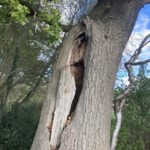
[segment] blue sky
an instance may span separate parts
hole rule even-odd
[[[149,29],[150,31],[150,4],[148,5],[146,5],[141,9],[136,22],[133,32],[143,32],[141,31],[145,30]]]
[[[143,38],[148,34],[150,34],[150,3],[149,5],[145,5],[140,11],[137,19],[133,30],[130,38],[128,42],[124,52],[123,55],[122,63],[126,62],[130,57],[131,53],[132,55],[135,49],[138,48],[138,47]],[[120,66],[119,70],[117,74],[117,77],[120,79],[115,83],[118,85],[124,84],[128,84],[128,80],[127,73],[123,67],[124,66],[120,64]],[[144,48],[142,53],[141,54],[139,58],[139,60],[144,60],[150,58],[150,44]],[[135,74],[139,73],[138,72],[138,67],[136,67],[135,70]],[[148,68],[150,71],[150,62],[147,66],[147,70]],[[150,76],[149,74],[148,76]]]

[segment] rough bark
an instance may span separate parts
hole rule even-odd
[[[84,64],[85,65],[84,80],[82,91],[75,112],[72,122],[64,130],[61,137],[61,144],[58,150],[93,150],[91,149],[100,150],[110,150],[110,129],[111,125],[112,103],[113,91],[117,69],[123,50],[129,37],[133,27],[139,10],[141,5],[138,2],[138,0],[130,1],[119,1],[113,0],[109,3],[103,1],[98,3],[98,4],[89,17],[92,22],[91,29],[87,28],[83,29],[84,26],[80,24],[73,28],[68,34],[62,45],[59,56],[53,76],[49,86],[47,96],[43,106],[42,112],[39,124],[31,150],[46,150],[50,149],[49,138],[49,133],[47,129],[48,124],[52,121],[52,115],[54,111],[57,92],[58,85],[60,76],[60,72],[64,66],[68,65],[69,55],[73,48],[74,42],[80,31],[84,31],[87,29],[91,31],[88,31],[88,46],[87,46]]]

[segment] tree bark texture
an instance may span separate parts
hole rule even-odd
[[[61,46],[60,52],[56,66],[49,86],[47,95],[43,107],[38,128],[32,145],[31,150],[50,150],[49,133],[47,127],[52,120],[52,115],[55,109],[56,98],[60,76],[60,72],[65,66],[69,65],[70,54],[74,46],[75,39],[76,39],[80,32],[87,32],[88,37],[88,44],[86,49],[86,53],[84,59],[84,64],[85,68],[84,73],[84,80],[82,90],[75,112],[74,116],[71,123],[66,127],[65,127],[61,136],[61,141],[59,149],[60,150],[110,150],[110,130],[111,126],[112,106],[112,102],[114,88],[115,78],[118,67],[122,53],[133,28],[139,10],[142,4],[137,0],[130,1],[122,0],[112,0],[111,3],[108,1],[102,1],[98,3],[89,16],[89,19],[91,23],[91,29],[86,28],[89,24],[84,25],[81,23],[71,29]],[[85,30],[87,29],[91,31],[87,31]]]

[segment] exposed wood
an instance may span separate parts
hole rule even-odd
[[[59,82],[55,108],[54,117],[51,129],[50,130],[51,134],[50,143],[51,150],[57,149],[58,148],[60,144],[60,140],[62,132],[66,124],[66,121],[68,124],[68,121],[71,122],[77,104],[81,93],[83,83],[84,69],[84,54],[86,50],[87,44],[87,38],[85,32],[80,32],[75,40],[75,41],[74,45],[70,52],[70,57],[69,55],[68,62],[69,62],[68,66],[64,67],[61,72],[60,80]]]
[[[48,89],[47,94],[45,98],[45,101],[43,105],[43,109],[42,110],[38,128],[35,136],[34,141],[32,145],[31,150],[45,150],[49,148],[50,148],[49,138],[50,134],[47,128],[50,124],[52,120],[55,107],[57,92],[60,76],[60,72],[64,67],[69,65],[70,64],[69,60],[70,54],[70,52],[74,46],[77,35],[82,31],[83,31],[83,25],[79,24],[79,25],[74,26],[67,35],[64,40],[58,51],[60,51],[58,58],[57,56],[57,61],[55,65],[54,66],[54,70]]]
[[[113,136],[111,146],[111,150],[115,150],[117,142],[119,132],[121,127],[122,119],[122,113],[120,109],[116,114],[116,119],[117,119],[116,123],[117,121],[115,129],[113,133],[113,135],[112,138]]]
[[[70,111],[72,102],[74,97],[76,88],[75,85],[75,81],[73,76],[70,71],[70,67],[68,66],[63,69],[61,73],[60,80],[58,88],[57,96],[56,100],[56,104],[55,109],[56,107],[54,114],[54,119],[53,121],[51,134],[50,143],[51,147],[55,147],[57,148],[60,144],[61,135],[66,123],[67,119],[68,116]]]

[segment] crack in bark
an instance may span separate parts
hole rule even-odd
[[[52,121],[52,123],[47,127],[50,133],[50,148],[51,150],[55,150],[59,149],[61,142],[61,136],[66,126],[70,123],[72,119],[82,90],[84,74],[84,67],[85,69],[84,62],[84,54],[87,47],[87,41],[88,43],[87,37],[85,32],[80,32],[75,40],[75,43],[73,48],[71,52],[71,56],[69,62],[69,66],[65,67],[62,71],[59,84],[59,89],[58,87],[56,106],[53,116]],[[71,82],[69,86],[68,83],[67,78],[63,77],[67,75],[68,75],[69,78],[68,81],[72,75],[74,82],[74,83]],[[75,84],[75,91],[73,91],[72,84]],[[66,102],[62,102],[64,98],[65,97],[66,97],[65,101]],[[71,90],[69,94],[68,96],[67,94],[69,90]],[[70,98],[70,99],[68,102],[66,99],[67,99]],[[60,86],[62,91],[61,93],[60,88]],[[67,71],[69,73],[64,73]],[[65,115],[68,114],[68,117]],[[62,93],[63,95],[59,94]],[[65,86],[68,85],[68,87]],[[71,93],[74,92],[74,94]],[[73,95],[73,99],[72,97]]]
[[[82,90],[84,74],[84,67],[85,69],[84,60],[84,54],[86,49],[87,43],[87,37],[85,33],[86,32],[81,32],[78,36],[76,42],[77,42],[76,45],[72,51],[72,55],[70,61],[70,68],[71,72],[73,75],[75,79],[76,90],[75,94],[71,108],[70,113],[68,117],[68,119],[72,119],[74,113],[80,96]]]

